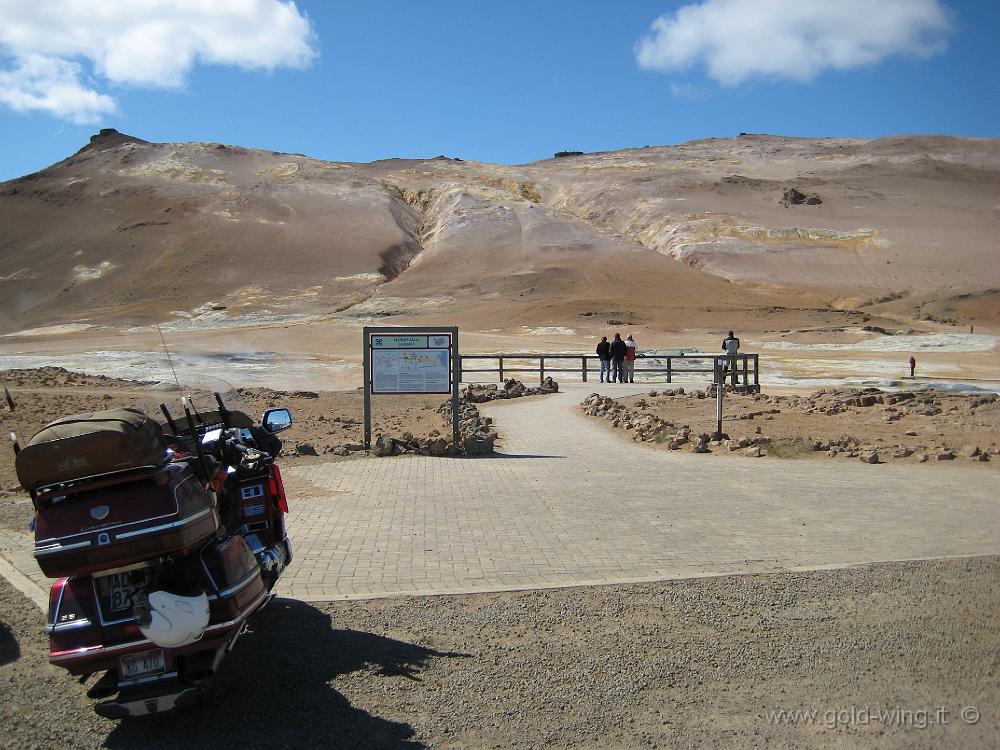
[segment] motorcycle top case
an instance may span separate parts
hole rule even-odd
[[[28,491],[35,491],[42,487],[149,466],[159,466],[165,462],[165,450],[160,425],[140,411],[132,409],[115,409],[63,417],[49,424],[33,436],[17,455],[15,465],[19,482]]]
[[[43,573],[52,578],[93,573],[165,556],[186,555],[197,550],[211,538],[220,526],[214,493],[204,489],[185,463],[171,463],[162,468],[125,475],[122,480],[112,483],[97,481],[76,486],[71,494],[62,495],[50,492],[39,494],[36,518],[34,555]]]

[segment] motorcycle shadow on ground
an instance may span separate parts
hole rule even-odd
[[[371,680],[420,680],[419,672],[431,657],[469,657],[465,654],[446,653],[369,633],[334,629],[331,616],[301,601],[278,598],[250,620],[250,628],[222,664],[212,689],[202,704],[170,716],[120,722],[108,735],[104,747],[115,748],[230,748],[362,748],[413,749],[426,747],[413,739],[414,729],[407,723],[381,718],[355,706],[330,684],[338,676],[364,669],[377,669]],[[384,695],[385,688],[372,691]]]
[[[20,648],[17,640],[13,633],[13,629],[4,622],[0,620],[0,666],[6,665],[15,661],[20,657]]]

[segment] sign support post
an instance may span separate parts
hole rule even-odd
[[[722,435],[723,413],[723,401],[725,385],[725,370],[720,362],[720,358],[716,355],[715,360],[714,370],[716,389],[716,416],[717,424],[716,437],[720,440]],[[733,364],[734,369],[736,364]]]
[[[370,449],[372,428],[371,397],[373,393],[426,394],[451,394],[453,443],[458,445],[460,437],[460,388],[461,366],[458,347],[458,328],[434,326],[422,327],[367,327],[363,328],[364,404],[364,447]]]

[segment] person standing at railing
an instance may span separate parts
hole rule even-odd
[[[624,382],[634,383],[635,362],[637,353],[636,343],[630,334],[624,342],[627,348],[624,360],[625,372]]]
[[[728,373],[732,372],[732,386],[738,386],[736,361],[740,345],[740,340],[734,336],[734,331],[729,331],[727,337],[722,344],[722,348],[726,353],[726,363],[723,371],[722,378],[723,384]]]
[[[627,351],[627,347],[625,343],[621,338],[619,333],[615,333],[613,342],[611,343],[610,350],[612,358],[612,378],[611,382],[617,382],[624,383],[624,362]]]
[[[603,336],[596,348],[596,353],[600,362],[600,382],[605,382],[605,376],[607,376],[607,381],[611,383],[611,345],[608,341],[606,336]]]

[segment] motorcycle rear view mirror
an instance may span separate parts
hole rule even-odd
[[[292,426],[292,416],[290,410],[286,408],[275,408],[265,411],[262,421],[262,426],[265,431],[271,434],[275,434]]]

